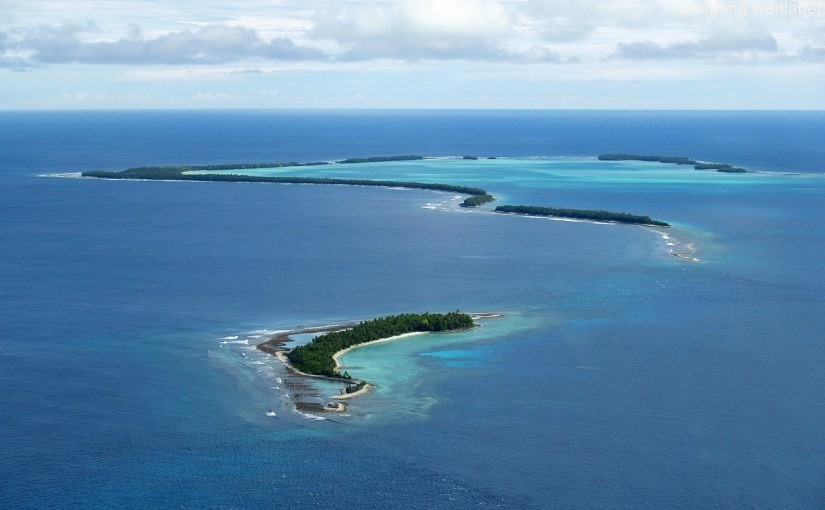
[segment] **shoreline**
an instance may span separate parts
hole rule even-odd
[[[339,351],[335,353],[332,357],[335,362],[336,368],[336,372],[340,372],[341,367],[340,357],[351,351],[361,347],[383,343],[414,336],[429,334],[431,332],[411,332],[403,334],[379,339],[355,345]],[[347,393],[345,388],[340,390],[341,394],[328,397],[337,401],[352,399],[369,393],[375,386],[361,379],[354,378],[355,384],[364,383],[363,387],[352,393]],[[345,405],[347,404],[339,402],[339,405]]]
[[[340,370],[341,366],[339,358],[346,353],[361,347],[377,344],[413,336],[421,335],[430,333],[431,332],[417,331],[379,339],[354,345],[352,346],[336,352],[332,357],[336,365],[336,371]]]
[[[625,225],[642,227],[647,228],[672,228],[672,225],[659,225],[648,223],[632,223],[613,220],[606,220],[579,218],[572,217],[551,215],[531,214],[508,212],[502,212],[490,211],[504,216],[516,216],[528,218],[545,219],[553,221],[560,221],[578,223],[585,223],[601,225]]]
[[[340,401],[355,398],[367,394],[375,387],[371,384],[358,378],[348,379],[341,379],[324,375],[310,374],[299,370],[290,363],[285,351],[281,348],[285,342],[289,341],[291,335],[313,333],[324,333],[349,329],[354,325],[348,324],[346,325],[324,326],[307,328],[282,332],[276,334],[270,339],[255,346],[260,350],[272,355],[277,359],[290,371],[299,376],[312,378],[350,385],[364,383],[363,387],[352,393],[346,393],[346,387],[339,390],[341,394],[329,396],[333,401],[325,403],[320,409],[326,412],[346,412],[346,403]],[[350,351],[360,347],[397,340],[408,337],[426,334],[430,332],[412,332],[379,339],[352,346],[337,352],[333,356],[337,371],[341,368],[340,357]],[[482,314],[486,316],[492,314]]]

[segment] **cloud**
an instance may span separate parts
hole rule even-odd
[[[11,40],[7,33],[0,32],[0,69],[10,69],[14,71],[25,71],[30,67],[24,58],[17,54],[17,43]]]
[[[798,52],[797,57],[799,60],[815,62],[825,62],[825,47],[813,47],[809,45],[803,48]]]
[[[437,39],[481,39],[510,30],[510,15],[501,3],[495,0],[400,0],[385,2],[370,0],[361,2],[333,2],[318,10],[314,16],[316,35],[343,41],[359,41],[367,39],[384,40],[391,38],[431,37]]]
[[[129,34],[114,41],[103,41],[89,42],[82,38],[94,29],[92,25],[64,24],[59,26],[43,26],[31,31],[24,36],[19,45],[31,53],[31,60],[46,63],[131,64],[212,64],[249,59],[282,60],[322,60],[327,57],[320,50],[295,44],[292,40],[282,37],[265,40],[254,30],[245,27],[226,25],[209,25],[194,31],[188,30],[167,33],[151,38],[144,37],[138,27],[132,27]]]
[[[763,28],[726,25],[718,27],[707,37],[696,41],[661,44],[649,40],[629,43],[619,43],[616,47],[615,57],[623,59],[640,60],[701,58],[718,55],[742,52],[760,52],[773,53],[778,51],[779,47],[775,38]]]
[[[202,101],[221,101],[230,100],[234,98],[233,94],[223,93],[214,93],[208,92],[206,93],[196,93],[191,96],[191,99]]]
[[[19,58],[7,55],[13,48],[11,43],[7,34],[0,32],[0,68],[17,68],[24,65],[24,61]]]
[[[315,29],[310,33],[315,38],[333,40],[343,48],[339,58],[343,60],[360,60],[382,58],[409,60],[433,59],[490,60],[506,60],[516,56],[503,45],[509,35],[513,35],[513,17],[503,3],[496,0],[397,0],[390,2],[367,1],[361,2],[329,3],[314,14]]]
[[[680,14],[679,1],[667,0],[631,0],[615,1],[593,0],[528,0],[523,2],[514,3],[512,8],[524,25],[524,29],[548,41],[557,42],[570,42],[584,39],[600,28],[607,27],[631,28],[636,29],[659,26],[666,24],[678,24],[688,21]]]
[[[695,59],[717,64],[723,55],[778,52],[778,40],[787,54],[797,54],[803,46],[822,47],[822,17],[786,18],[759,16],[749,6],[746,17],[709,15],[709,0],[415,0],[251,0],[238,7],[209,2],[196,10],[184,1],[149,9],[139,0],[116,0],[117,9],[97,9],[93,3],[52,2],[49,12],[31,8],[27,2],[16,0],[19,23],[0,25],[0,67],[21,67],[52,63],[149,65],[230,64],[253,68],[261,61],[334,65],[379,60],[399,62],[458,61],[523,64],[528,63],[586,62]],[[56,24],[60,18],[91,18],[95,21]],[[127,33],[122,30],[126,23],[138,19],[143,30],[133,25]],[[801,23],[818,33],[806,35],[797,25]],[[753,5],[758,0],[743,0],[728,5]],[[804,56],[816,55],[811,49]]]

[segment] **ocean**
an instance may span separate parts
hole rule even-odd
[[[819,268],[825,244],[824,112],[547,111],[424,111],[168,111],[0,112],[0,466],[0,508],[457,508],[825,508],[825,307],[825,273]],[[254,347],[276,331],[350,322],[402,312],[455,311],[501,313],[470,332],[415,337],[354,350],[343,359],[350,372],[376,383],[375,391],[352,401],[346,414],[299,414],[290,401],[289,376],[275,359]],[[261,174],[413,180],[482,186],[503,203],[627,211],[673,223],[669,229],[530,218],[461,209],[453,193],[341,186],[115,181],[53,177],[58,174],[154,165],[333,160],[399,154],[431,156],[420,161],[259,170]],[[597,161],[596,155],[610,152],[685,156],[747,167],[751,174],[726,174],[657,163]]]

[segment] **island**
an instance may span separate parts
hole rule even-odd
[[[670,227],[670,224],[662,221],[652,219],[648,216],[644,216],[600,210],[588,210],[516,205],[502,205],[496,207],[494,212],[526,215],[531,216],[544,216],[577,219],[592,221],[602,221],[642,225],[647,226]]]
[[[597,159],[604,161],[632,161],[655,162],[682,165],[693,165],[695,170],[714,170],[725,173],[748,173],[746,169],[739,167],[735,167],[729,164],[723,163],[718,163],[700,162],[687,157],[671,156],[640,155],[632,154],[600,154]]]
[[[363,380],[353,378],[347,371],[340,372],[339,357],[356,347],[432,332],[447,333],[465,330],[475,327],[474,318],[487,318],[500,317],[496,314],[481,314],[471,315],[456,311],[443,314],[432,313],[414,314],[410,313],[383,317],[352,324],[307,329],[277,334],[267,341],[258,345],[258,349],[274,355],[295,373],[301,376],[323,378],[347,384],[339,394],[331,397],[335,401],[320,405],[295,400],[297,408],[308,411],[327,411],[340,412],[346,410],[346,404],[340,401],[359,396],[370,391],[373,385]],[[291,335],[296,333],[321,333],[308,343],[289,350],[282,347]]]
[[[350,329],[330,332],[317,336],[309,343],[294,348],[285,355],[291,365],[300,371],[308,374],[352,379],[348,373],[339,374],[337,363],[334,357],[336,353],[353,347],[357,345],[416,332],[450,332],[474,327],[474,321],[470,315],[456,311],[445,314],[426,313],[422,314],[404,314],[384,317],[362,322]]]
[[[421,160],[426,159],[422,156],[416,155],[402,155],[398,156],[384,156],[361,158],[351,158],[339,161],[337,162],[340,164],[371,163],[382,162],[405,161]]]
[[[489,194],[481,194],[473,195],[464,200],[460,205],[462,207],[469,208],[473,207],[477,207],[494,201],[495,197]]]
[[[135,167],[120,171],[89,171],[81,173],[82,177],[112,179],[230,182],[346,185],[417,189],[456,193],[469,195],[459,206],[465,208],[473,208],[495,201],[495,197],[482,188],[450,184],[407,181],[291,176],[260,176],[230,173],[209,173],[209,171],[311,166],[331,164],[322,162],[306,163],[289,162],[285,163],[257,163],[204,165]],[[598,210],[563,209],[535,206],[503,205],[495,208],[494,212],[521,214],[535,216],[549,216],[596,221],[605,221],[643,225],[669,227],[668,223],[637,215]],[[679,157],[642,156],[619,154],[604,154],[598,157],[603,160],[620,160],[633,159],[681,164],[713,165],[721,171],[736,171],[732,167],[728,169],[722,164],[706,164]],[[426,158],[419,156],[405,155],[347,159],[336,163],[340,164],[417,160]],[[476,156],[464,156],[471,159]]]

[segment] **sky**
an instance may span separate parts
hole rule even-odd
[[[269,108],[644,109],[825,109],[825,1],[747,0],[145,0],[0,0],[0,109]]]

